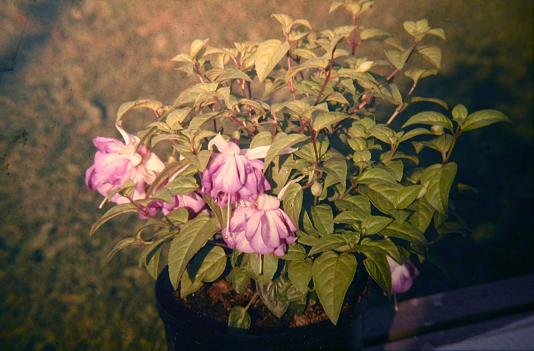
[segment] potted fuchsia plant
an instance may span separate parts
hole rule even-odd
[[[500,111],[484,110],[471,113],[461,104],[450,110],[446,103],[438,98],[414,96],[419,80],[435,75],[441,64],[441,49],[433,43],[446,38],[443,29],[431,27],[426,20],[404,22],[402,41],[380,29],[363,26],[363,15],[373,6],[373,0],[335,1],[329,11],[347,10],[352,17],[353,24],[316,32],[308,21],[280,14],[272,15],[281,25],[281,39],[238,43],[232,48],[213,48],[206,39],[193,41],[189,53],[174,57],[179,69],[196,80],[169,105],[154,100],[139,100],[125,103],[118,109],[116,127],[124,140],[97,137],[95,162],[86,172],[86,185],[106,197],[102,203],[114,204],[91,228],[92,234],[109,220],[125,213],[137,213],[141,221],[135,234],[118,242],[111,255],[128,246],[143,247],[140,262],[157,281],[156,295],[171,349],[280,349],[303,350],[362,346],[358,332],[360,299],[372,281],[388,296],[407,291],[419,272],[412,261],[423,261],[429,240],[437,240],[453,225],[447,216],[449,193],[458,168],[450,159],[459,135],[507,119]],[[135,135],[126,132],[122,122],[128,110],[150,109],[155,120]],[[363,57],[366,45],[385,45],[378,57]],[[411,114],[412,105],[436,106],[431,110]]]

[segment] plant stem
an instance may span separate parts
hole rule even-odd
[[[407,105],[403,103],[399,105],[398,105],[396,109],[395,109],[393,113],[388,120],[386,124],[386,125],[390,125],[394,120],[398,114],[399,114],[405,109]]]
[[[450,148],[444,158],[442,163],[447,163],[449,160],[451,156],[457,141],[460,136],[462,132],[458,129],[454,134],[453,136],[454,138]]]
[[[251,299],[245,307],[245,311],[249,311],[248,310],[256,300],[258,298],[259,294],[260,293],[256,292],[255,293],[252,297]]]
[[[334,54],[337,47],[337,44],[333,49],[332,51],[331,58],[328,65],[325,79],[317,97],[315,101],[315,105],[317,105],[320,101],[324,92],[326,86],[330,80],[331,76],[331,72],[333,68],[334,62]]]

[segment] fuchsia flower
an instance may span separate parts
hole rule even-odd
[[[286,250],[287,244],[293,244],[296,240],[295,233],[297,229],[288,216],[280,207],[280,201],[277,197],[264,194],[259,194],[255,202],[244,202],[243,205],[236,208],[230,220],[228,228],[223,229],[223,238],[230,248],[236,248],[241,251],[247,253],[269,254],[272,253],[278,256],[283,256]]]
[[[123,137],[124,142],[113,138],[97,137],[93,139],[93,143],[98,150],[95,155],[94,164],[85,172],[85,181],[88,188],[98,192],[103,196],[107,197],[109,193],[118,189],[125,184],[126,180],[132,180],[136,186],[132,196],[134,200],[144,198],[145,196],[145,185],[153,182],[158,172],[164,169],[164,163],[153,153],[148,150],[145,146],[138,147],[140,139],[126,132],[117,125],[117,128]],[[128,199],[116,193],[110,200],[118,204],[127,203]]]
[[[205,207],[205,203],[201,196],[198,193],[194,192],[186,195],[176,195],[172,198],[172,202],[170,203],[160,200],[153,201],[149,205],[144,208],[144,211],[140,212],[139,215],[141,219],[145,219],[156,216],[160,209],[165,216],[173,211],[178,208],[186,208],[189,212],[191,217],[197,214]]]
[[[407,292],[411,288],[416,277],[420,274],[417,268],[408,260],[401,265],[387,255],[387,260],[389,264],[391,272],[392,288],[392,293],[394,294]]]
[[[162,206],[161,206],[163,214],[167,215],[174,210],[178,208],[185,208],[193,215],[198,213],[205,207],[205,203],[201,196],[195,192],[187,195],[177,195],[173,197],[173,203],[162,202]]]
[[[240,200],[254,200],[260,194],[267,190],[271,189],[270,185],[263,175],[263,161],[257,159],[265,157],[268,146],[261,147],[253,149],[246,149],[242,150],[234,143],[226,140],[220,135],[218,135],[209,142],[208,149],[215,145],[219,153],[215,153],[202,176],[202,181],[203,191],[223,206],[230,202],[234,203]]]

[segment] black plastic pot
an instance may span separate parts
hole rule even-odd
[[[175,298],[174,290],[169,280],[167,267],[160,274],[157,280],[155,290],[158,310],[161,318],[164,322],[169,351],[231,350],[240,351],[275,351],[288,350],[292,351],[333,350],[339,351],[344,350],[356,351],[362,349],[362,321],[361,304],[355,304],[352,309],[343,313],[340,318],[336,327],[328,321],[297,328],[254,328],[244,331],[228,327],[226,323],[200,315],[189,309],[182,304]]]

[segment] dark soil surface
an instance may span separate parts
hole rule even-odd
[[[228,315],[232,307],[237,305],[242,306],[246,306],[254,296],[254,291],[250,288],[243,294],[237,294],[226,281],[220,280],[210,286],[206,285],[199,291],[183,300],[176,296],[182,302],[189,308],[201,315],[204,315],[226,323]],[[328,319],[327,315],[319,304],[309,304],[304,313],[292,315],[288,312],[279,319],[271,313],[263,303],[260,298],[257,298],[250,307],[248,311],[251,316],[253,326],[258,327],[301,327],[307,325],[324,321]],[[349,307],[345,304],[344,309]]]

